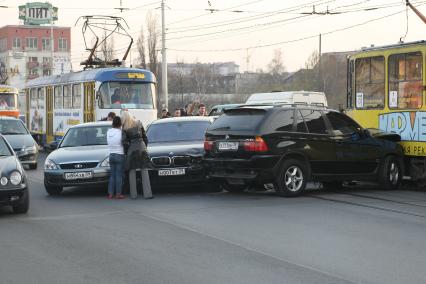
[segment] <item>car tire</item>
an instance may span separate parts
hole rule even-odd
[[[50,185],[45,182],[44,183],[46,192],[50,195],[55,196],[60,195],[62,193],[63,189],[61,186],[56,186]]]
[[[293,197],[300,196],[304,191],[306,187],[308,175],[308,168],[305,162],[295,159],[288,159],[282,164],[281,169],[276,181],[276,189],[280,195],[287,197]]]
[[[244,192],[244,191],[247,187],[247,185],[243,184],[231,184],[226,181],[224,182],[223,182],[221,186],[222,188],[223,189],[231,193],[240,193]]]
[[[29,208],[29,196],[28,192],[25,192],[23,195],[21,202],[19,204],[12,206],[13,212],[16,214],[25,214],[28,212]]]
[[[29,169],[33,170],[37,169],[38,164],[36,163],[34,164],[29,164]]]
[[[400,185],[402,181],[402,177],[403,175],[401,166],[398,160],[395,156],[387,156],[384,160],[380,168],[379,175],[378,180],[379,178],[379,183],[381,188],[387,190],[392,190],[397,189]]]

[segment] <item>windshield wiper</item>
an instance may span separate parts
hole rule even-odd
[[[94,146],[97,145],[95,146],[102,145],[108,145],[106,144],[93,143],[89,143],[87,144],[83,144],[78,146]]]
[[[3,135],[23,135],[27,133],[15,132],[2,132]]]
[[[221,127],[213,129],[211,129],[212,131],[217,130],[228,130],[232,128],[229,126],[225,126],[227,127]]]

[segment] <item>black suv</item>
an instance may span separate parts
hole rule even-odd
[[[207,130],[204,145],[206,153],[204,158],[210,177],[222,179],[225,189],[232,192],[243,191],[248,185],[273,183],[276,190],[286,196],[298,196],[304,191],[307,181],[322,181],[324,186],[338,185],[345,181],[378,181],[384,189],[395,189],[400,185],[403,174],[403,147],[394,142],[400,141],[399,135],[385,133],[378,131],[372,132],[365,130],[353,120],[344,114],[326,108],[301,105],[272,105],[267,106],[243,106],[225,111]]]

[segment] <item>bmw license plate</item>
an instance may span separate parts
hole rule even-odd
[[[238,142],[219,142],[218,147],[219,150],[228,151],[234,151],[238,150]]]
[[[162,170],[158,170],[158,175],[161,176],[170,176],[185,175],[185,169],[164,169]]]
[[[65,173],[65,175],[64,175],[66,180],[70,180],[85,179],[89,179],[93,177],[93,176],[92,172],[75,172],[73,173]]]

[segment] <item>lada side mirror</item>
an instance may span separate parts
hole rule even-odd
[[[49,145],[49,149],[52,150],[52,151],[57,149],[59,145],[59,142],[55,140],[56,141],[52,141]]]

